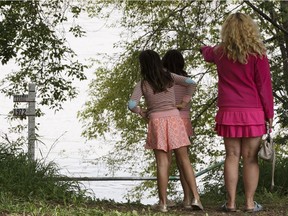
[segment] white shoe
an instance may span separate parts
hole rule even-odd
[[[150,207],[154,210],[155,210],[159,211],[165,213],[163,212],[168,212],[167,205],[166,205],[155,204]]]
[[[176,206],[176,203],[174,201],[167,199],[167,207],[172,207]]]
[[[194,199],[193,198],[191,205],[194,211],[195,210],[204,210],[204,209],[202,205],[200,200]]]
[[[188,202],[183,202],[182,204],[185,209],[192,209],[191,202],[186,203]]]

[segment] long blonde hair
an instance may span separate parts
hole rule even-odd
[[[222,26],[221,34],[222,42],[221,46],[223,47],[224,54],[226,54],[228,58],[234,61],[238,61],[243,64],[246,64],[249,54],[257,55],[261,57],[266,54],[266,49],[261,39],[260,33],[257,25],[250,16],[238,12],[228,16]]]

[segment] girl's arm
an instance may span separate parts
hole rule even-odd
[[[267,57],[265,56],[266,57],[258,58],[256,63],[255,80],[256,86],[263,106],[266,119],[267,122],[269,119],[273,119],[274,114],[274,110],[273,95],[271,78],[269,62]]]
[[[137,83],[134,89],[129,101],[128,102],[128,109],[133,112],[140,115],[140,116],[145,117],[146,115],[146,111],[141,109],[139,105],[138,107],[138,104],[140,100],[143,95],[143,93],[141,87],[141,81]]]
[[[186,93],[183,97],[182,99],[182,103],[176,106],[180,106],[177,108],[184,108],[188,104],[191,99],[193,95],[196,90],[196,86],[197,86],[196,82],[192,80],[192,79],[188,77],[182,76],[172,73],[172,76],[176,84],[181,85],[186,87]]]
[[[215,47],[208,46],[204,46],[200,48],[200,51],[205,61],[213,63],[214,61],[215,63],[214,48]]]

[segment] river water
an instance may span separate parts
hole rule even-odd
[[[40,160],[51,161],[55,162],[60,169],[60,173],[74,177],[102,177],[108,172],[105,164],[96,165],[91,163],[109,152],[113,145],[114,140],[105,139],[86,141],[81,135],[81,125],[77,119],[77,112],[82,109],[88,94],[87,93],[89,83],[93,77],[93,70],[88,68],[87,73],[88,80],[76,83],[75,84],[79,90],[79,97],[62,105],[64,109],[56,113],[50,109],[44,110],[46,116],[36,118],[36,123],[39,129],[36,132],[40,137],[41,142],[36,142],[36,148],[35,157]],[[104,22],[95,18],[89,18],[83,15],[80,20],[76,21],[87,31],[86,37],[80,38],[74,38],[67,34],[67,39],[71,47],[77,54],[81,62],[88,62],[88,58],[95,58],[101,54],[106,54],[111,55],[121,51],[113,47],[114,43],[120,40],[120,29],[114,28],[106,28]],[[102,199],[110,199],[119,202],[125,202],[124,194],[140,182],[126,181],[95,181],[93,182],[82,182],[84,187],[97,198]],[[14,125],[21,123],[21,120],[11,123],[6,120],[8,114],[13,108],[13,99],[0,95],[1,106],[0,111],[0,135],[9,134],[8,128],[11,124]],[[0,79],[16,68],[10,61],[9,65],[1,66],[1,72]],[[144,204],[152,204],[156,202],[156,197],[147,199],[140,201]],[[126,172],[121,174],[127,176]]]

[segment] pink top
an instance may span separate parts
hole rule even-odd
[[[215,52],[214,47],[208,46],[201,47],[201,51],[205,61],[215,63],[217,67],[218,79],[219,77],[218,86],[218,101],[217,103],[218,107],[258,108],[262,108],[264,111],[266,119],[273,118],[274,114],[273,101],[272,85],[271,81],[270,68],[267,56],[259,57],[253,55],[249,55],[247,64],[242,64],[229,59],[219,51]]]
[[[141,80],[136,85],[133,92],[131,97],[128,103],[128,107],[132,112],[139,113],[142,111],[138,104],[142,96],[144,95],[147,108],[147,118],[152,113],[172,110],[175,109],[177,110],[176,105],[174,88],[174,84],[171,88],[169,88],[165,91],[158,93],[154,94],[153,90],[148,83],[144,81],[143,92],[141,86]],[[185,102],[189,102],[192,96],[196,89],[196,83],[190,78],[171,73],[175,83],[176,84],[184,86],[186,90],[186,92],[181,99]]]

